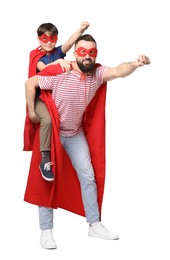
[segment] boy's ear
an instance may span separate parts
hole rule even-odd
[[[37,39],[37,40],[40,45],[41,45],[41,42],[38,36]]]

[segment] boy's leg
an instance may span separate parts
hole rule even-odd
[[[51,134],[52,124],[50,115],[46,106],[42,100],[38,98],[35,101],[35,111],[40,121],[40,151],[42,152],[46,151],[49,152],[51,148]]]
[[[51,134],[52,124],[50,115],[46,106],[43,101],[41,101],[38,97],[35,102],[35,111],[40,121],[40,149],[42,157],[40,166],[40,170],[44,179],[48,181],[53,181],[54,179],[54,174],[52,173],[51,164],[52,166],[51,159]]]

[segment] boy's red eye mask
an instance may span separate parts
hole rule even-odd
[[[39,39],[44,43],[46,43],[50,41],[50,42],[55,43],[56,42],[58,38],[57,35],[47,36],[46,34],[42,34],[44,35],[39,36]]]
[[[76,51],[78,55],[78,56],[83,57],[84,57],[88,54],[93,57],[96,58],[97,54],[97,49],[96,48],[92,48],[88,49],[81,47],[79,47]]]

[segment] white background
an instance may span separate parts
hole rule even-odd
[[[1,38],[0,42],[1,52],[1,91],[0,114],[1,124],[0,147],[1,153],[0,210],[0,258],[5,259],[59,259],[100,259],[131,260],[170,259],[170,187],[169,183],[170,163],[170,87],[169,72],[170,68],[169,5],[169,0],[148,0],[90,1],[70,0],[60,1],[18,1],[7,0],[0,5]],[[99,53],[97,61],[104,65],[115,66],[122,62],[134,60],[141,54],[149,56],[151,60],[151,65],[140,68],[132,75],[124,79],[118,79],[108,83],[106,115],[107,161],[107,171],[102,216],[102,220],[106,227],[120,235],[119,241],[106,241],[87,237],[88,227],[85,218],[60,209],[55,212],[55,221],[54,234],[59,249],[50,251],[42,249],[39,244],[40,232],[39,228],[37,207],[23,201],[30,160],[31,152],[23,152],[23,131],[25,116],[25,101],[24,84],[27,77],[29,52],[38,46],[36,30],[41,23],[46,22],[54,23],[59,30],[59,37],[58,44],[62,44],[80,25],[83,20],[90,21],[90,26],[87,32],[92,34],[97,41]],[[67,59],[73,59],[72,50],[67,54]]]

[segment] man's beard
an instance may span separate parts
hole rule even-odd
[[[94,64],[96,63],[92,63],[84,65],[83,64],[82,62],[77,61],[77,64],[80,70],[84,73],[88,73],[92,71],[93,71],[94,67]]]

